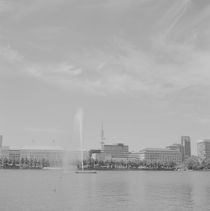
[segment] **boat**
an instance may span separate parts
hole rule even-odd
[[[79,170],[75,171],[75,173],[80,174],[96,174],[97,172],[96,171],[86,170]]]

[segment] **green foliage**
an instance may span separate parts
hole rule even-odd
[[[196,156],[192,156],[188,158],[187,158],[184,163],[185,167],[190,170],[197,170],[201,168],[200,161],[199,163],[199,158]]]
[[[210,158],[203,160],[201,164],[201,168],[204,169],[210,169]]]
[[[34,158],[29,159],[27,158],[21,158],[20,160],[16,160],[10,159],[6,157],[2,158],[0,158],[0,168],[6,168],[4,169],[13,168],[31,169],[39,169],[45,167],[50,167],[50,163],[49,160],[44,159],[41,161],[38,160]],[[63,163],[60,161],[56,161],[55,163],[56,167],[57,165],[61,165]]]
[[[176,164],[175,162],[171,162],[153,161],[140,160],[126,161],[115,161],[113,160],[101,161],[90,159],[88,160],[84,160],[83,163],[86,168],[91,169],[141,169],[147,169],[162,170],[167,169],[165,170],[175,169]],[[77,162],[77,167],[80,168],[81,168],[81,164],[78,164]]]

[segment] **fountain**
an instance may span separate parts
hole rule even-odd
[[[80,153],[81,158],[80,156],[81,162],[81,170],[77,170],[76,173],[96,173],[96,171],[86,170],[85,171],[83,162],[84,158],[84,154],[83,156],[84,148],[84,144],[83,129],[83,116],[84,118],[83,110],[84,109],[80,108],[77,110],[76,117],[76,121],[78,125],[79,132],[80,146],[80,151],[81,155]]]

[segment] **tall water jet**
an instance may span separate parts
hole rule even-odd
[[[77,110],[76,117],[75,115],[79,131],[80,146],[81,160],[81,170],[75,172],[78,173],[96,173],[96,171],[86,170],[84,172],[84,163],[83,165],[84,157],[84,140],[83,125],[84,117],[84,113],[82,108],[80,108]]]
[[[83,163],[84,157],[83,153],[84,149],[84,142],[83,138],[84,140],[83,133],[83,121],[84,113],[82,108],[80,108],[77,110],[76,117],[75,115],[78,126],[79,132],[80,145],[81,161],[81,168],[83,172],[84,170],[84,165]]]

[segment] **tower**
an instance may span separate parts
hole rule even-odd
[[[181,145],[182,157],[182,161],[183,161],[187,158],[191,156],[191,146],[190,137],[188,136],[182,136],[181,139]]]
[[[103,123],[102,121],[101,128],[101,140],[100,141],[101,147],[103,150],[105,138],[104,133]]]

